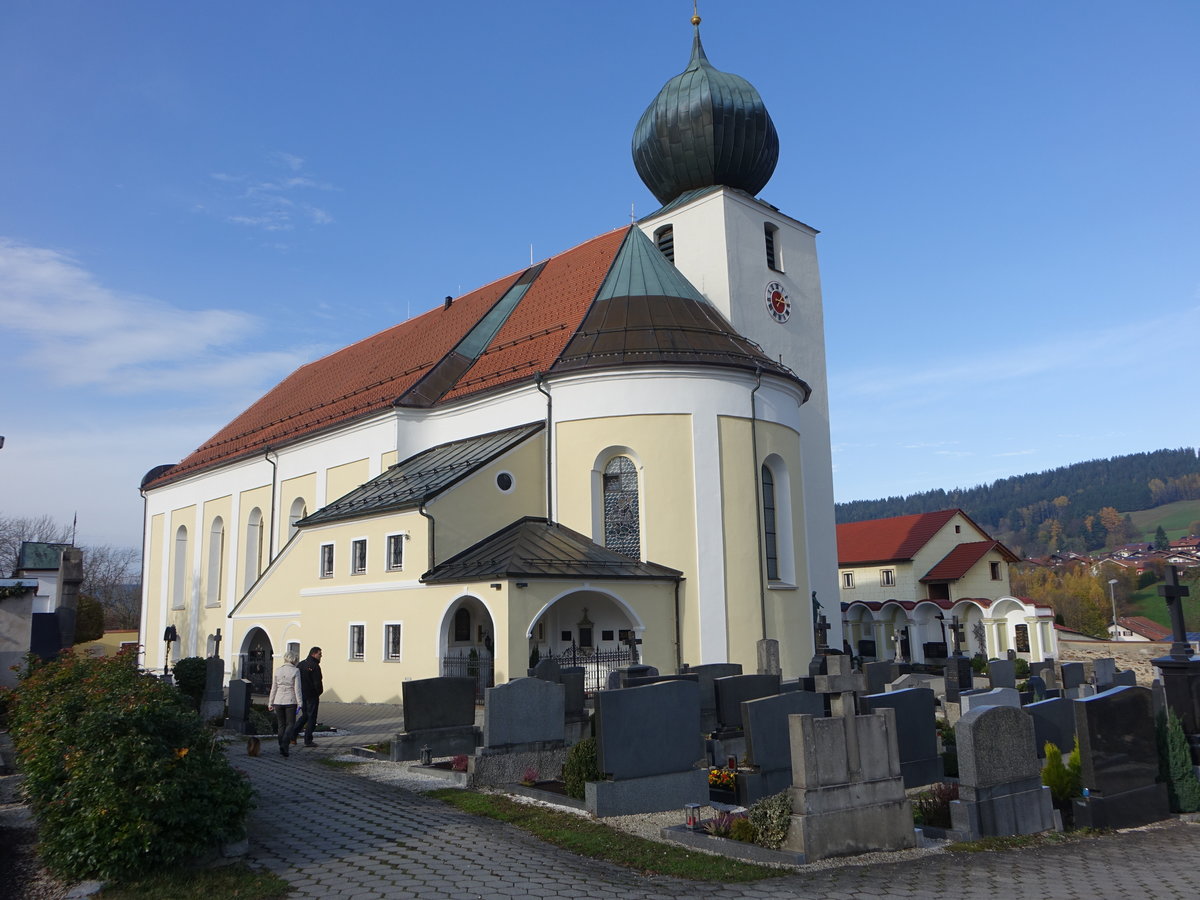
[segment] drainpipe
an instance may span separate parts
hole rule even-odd
[[[275,461],[271,459],[272,449],[268,446],[264,452],[264,456],[267,462],[273,466],[270,511],[270,518],[267,525],[268,531],[268,566],[272,562],[275,556],[276,497],[277,489],[277,453]]]
[[[548,389],[543,389],[544,373],[539,371],[535,376],[535,383],[537,390],[545,395],[547,399],[546,426],[546,435],[545,439],[546,447],[546,515],[548,523],[553,523],[554,519],[553,512],[552,447],[552,429],[553,425],[552,412],[552,398]]]
[[[148,522],[148,499],[145,491],[139,487],[139,493],[143,501],[143,522],[140,563],[141,571],[139,576],[142,612],[140,616],[139,627],[139,640],[142,650],[142,660],[144,665],[149,666],[147,635],[148,606],[146,602],[147,578],[146,534]]]
[[[417,511],[424,517],[429,520],[428,547],[428,571],[432,571],[435,566],[435,551],[434,547],[435,529],[435,521],[433,516],[427,512],[424,501],[423,500]]]
[[[674,609],[676,672],[680,672],[682,665],[681,628],[680,605],[680,586],[682,579],[676,576],[674,588]]]
[[[755,374],[756,384],[750,395],[751,405],[752,448],[753,460],[753,480],[755,487],[756,506],[755,510],[756,520],[761,515],[762,503],[757,443],[757,423],[755,395],[762,385],[762,367],[756,367]],[[767,639],[764,566],[764,537],[761,521],[756,528],[758,547],[757,563],[759,572],[760,594],[760,611],[762,630],[762,639]]]

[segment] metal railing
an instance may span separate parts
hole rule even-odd
[[[468,652],[462,652],[442,657],[442,676],[472,677],[476,680],[475,691],[477,704],[483,702],[485,689],[495,685],[494,674],[494,661],[491,656],[479,654],[472,655]]]
[[[585,672],[584,685],[585,692],[592,693],[606,688],[610,672],[636,663],[636,658],[632,650],[624,647],[613,650],[597,650],[586,648],[578,648],[573,644],[555,657],[561,667],[583,667]]]

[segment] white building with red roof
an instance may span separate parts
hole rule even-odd
[[[228,673],[264,685],[284,648],[322,646],[327,698],[395,703],[404,679],[463,673],[501,681],[524,674],[532,655],[582,662],[619,661],[635,642],[642,661],[671,672],[684,663],[738,662],[755,671],[760,641],[777,640],[784,675],[804,674],[814,649],[810,595],[836,596],[836,555],[822,312],[814,230],[757,198],[778,157],[778,139],[758,93],[743,79],[715,70],[705,57],[697,30],[688,69],[668,82],[637,125],[634,163],[663,207],[640,222],[609,231],[298,369],[182,461],[149,470],[141,485],[146,505],[142,638],[149,667],[163,665],[163,630],[174,624],[182,643],[175,656],[204,655],[218,626]]]
[[[1057,653],[1051,608],[1011,595],[1008,565],[1019,560],[1006,546],[991,537],[960,509],[940,511],[837,525],[840,591],[844,630],[855,654],[874,659],[895,658],[917,663],[942,658],[954,650],[951,626],[956,621],[964,627],[962,653],[1003,658],[1010,649],[1025,659],[1038,660]]]

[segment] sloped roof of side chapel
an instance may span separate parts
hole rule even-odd
[[[807,395],[809,388],[792,370],[771,359],[738,332],[656,248],[639,229],[631,225],[601,235],[529,268],[508,275],[430,311],[300,367],[177,465],[153,468],[143,481],[142,488],[153,488],[223,464],[250,457],[396,407],[425,408],[441,406],[534,379],[535,375],[651,365],[702,365],[772,373],[799,384]]]

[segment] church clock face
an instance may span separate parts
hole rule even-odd
[[[791,312],[791,304],[790,299],[783,285],[776,281],[772,281],[767,284],[765,292],[766,307],[769,315],[778,323],[783,324],[787,322]]]

